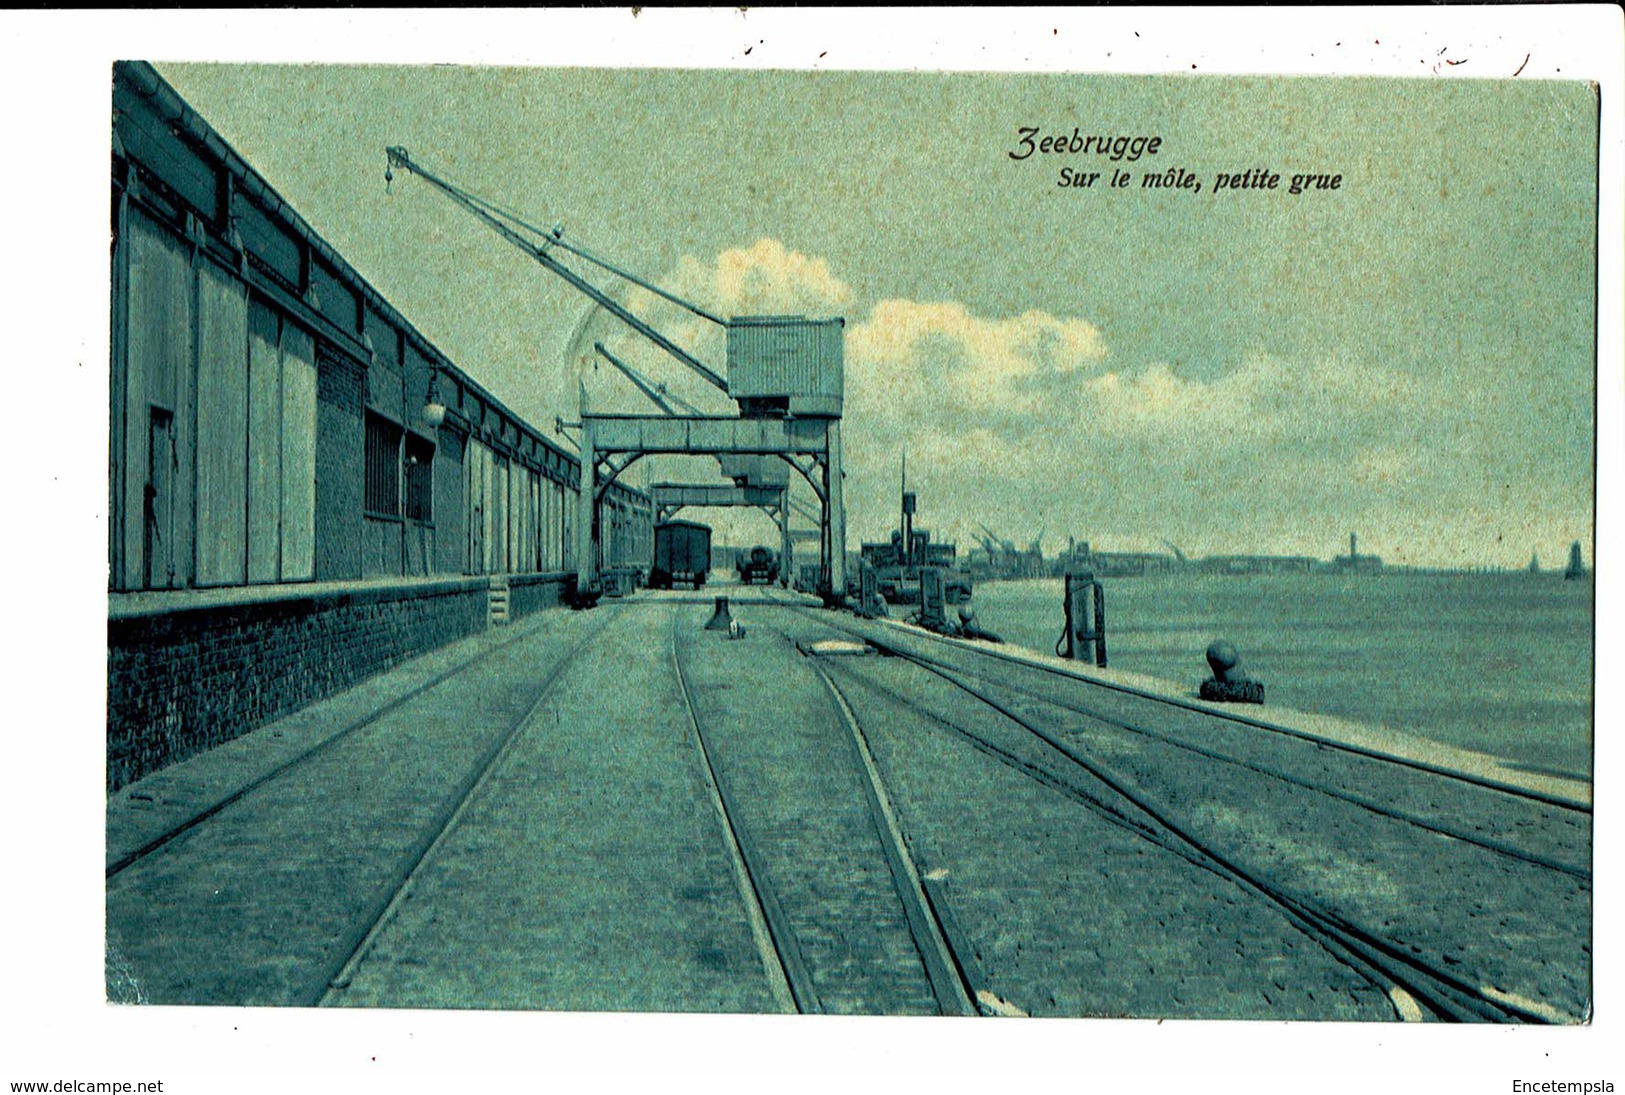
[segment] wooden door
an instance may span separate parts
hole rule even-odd
[[[150,413],[147,480],[144,492],[145,503],[144,586],[148,588],[171,588],[175,586],[174,535],[174,487],[176,476],[176,458],[173,413],[154,406]]]

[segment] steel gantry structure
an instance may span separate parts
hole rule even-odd
[[[579,439],[584,479],[593,468],[594,489],[581,491],[576,526],[576,559],[595,563],[597,552],[591,527],[597,499],[634,461],[648,455],[754,455],[779,457],[802,475],[821,502],[820,591],[839,597],[846,589],[844,560],[845,518],[841,468],[841,422],[839,418],[744,418],[724,416],[644,416],[590,413],[584,384],[580,390],[583,409]],[[783,487],[762,487],[780,495],[779,509],[782,541],[788,546],[789,534]],[[596,567],[589,576],[581,566],[578,582],[585,588],[596,579]],[[732,489],[750,491],[750,483]]]
[[[787,487],[706,483],[702,484],[656,483],[649,488],[657,524],[666,521],[686,507],[748,507],[760,509],[775,522],[780,538],[780,584],[788,584],[793,549],[789,519],[790,506]]]

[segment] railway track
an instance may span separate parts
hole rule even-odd
[[[222,994],[225,1002],[317,1006],[331,1004],[425,861],[446,836],[567,669],[614,622],[614,610],[591,623],[540,676],[487,699],[487,732],[466,744],[461,765],[427,779],[417,774],[445,758],[444,752],[418,760],[413,771],[397,771],[397,786],[357,784],[355,825],[373,827],[393,841],[390,852],[367,864],[346,864],[337,877],[330,868],[313,877],[320,884],[288,893],[261,876],[242,877],[253,865],[233,861],[243,832],[271,824],[290,826],[288,857],[323,858],[322,845],[342,836],[343,818],[313,816],[297,788],[288,803],[268,802],[261,822],[252,809],[261,798],[274,799],[290,778],[324,764],[345,781],[376,765],[362,731],[404,714],[412,703],[511,646],[521,635],[465,660],[181,820],[108,867],[109,947],[123,950],[178,927],[171,919],[197,918],[192,945],[202,951],[223,916],[235,931],[216,940],[217,950],[196,956],[208,967],[177,970],[175,961],[145,965],[175,979],[170,988],[155,991],[157,1002],[214,1002],[207,983],[243,977],[248,985]],[[224,878],[212,894],[241,888],[241,906],[213,915],[199,900],[199,878]],[[218,848],[195,850],[218,825],[233,831],[217,838]],[[171,855],[191,858],[175,873],[162,862]],[[170,910],[148,929],[143,924],[157,909]],[[415,822],[411,839],[403,839],[402,822]],[[251,949],[269,940],[271,954]],[[285,953],[297,941],[306,954]]]
[[[347,739],[429,693],[465,671],[505,651],[529,634],[529,629],[514,629],[514,634],[433,674],[430,678],[349,722],[328,736],[247,780],[214,797],[204,806],[186,813],[149,836],[138,846],[116,856],[105,865],[105,878],[109,880],[156,852],[167,844],[263,786],[287,774],[340,745]]]
[[[1039,664],[1018,661],[994,653],[1009,668],[988,686],[1004,693],[1013,709],[1033,708],[1052,717],[1057,710],[1186,752],[1347,802],[1369,812],[1584,881],[1590,882],[1591,807],[1541,792],[1318,738],[1239,715],[1214,717],[1212,712],[1104,684],[1091,691],[1107,700],[1085,704],[1076,698],[1077,678]],[[974,655],[930,638],[881,639],[821,618],[821,623],[956,680],[992,678],[984,671],[967,668]],[[1399,795],[1382,800],[1353,789],[1365,772],[1412,771],[1419,777],[1398,788]],[[936,648],[929,655],[920,651],[925,645]],[[1530,843],[1518,843],[1519,835],[1527,835]]]
[[[678,646],[678,616],[674,613],[671,634],[671,657],[708,791],[718,818],[764,969],[776,1002],[782,1011],[817,1012],[822,1010],[801,946],[777,896],[761,853],[742,825],[737,803],[717,773],[717,767],[682,667]]]
[[[479,659],[464,659],[366,719],[355,721],[171,826],[108,874],[109,942],[116,964],[142,971],[151,1002],[223,1002],[325,1007],[387,1001],[524,999],[525,989],[462,998],[448,986],[471,959],[495,973],[468,931],[492,900],[524,908],[527,880],[548,870],[534,855],[562,855],[555,832],[530,820],[543,815],[514,792],[551,755],[575,783],[618,789],[644,785],[621,772],[593,772],[559,756],[546,735],[528,733],[556,684],[619,615],[613,610],[590,622],[532,678],[480,703],[481,684],[465,680],[451,704],[458,727],[482,728],[451,769],[423,778],[442,759],[425,737],[402,726],[412,707]],[[905,847],[887,819],[887,791],[875,781],[863,786],[868,845],[850,830],[854,818],[824,808],[822,793],[797,800],[809,818],[837,817],[823,861],[801,870],[806,845],[794,820],[771,816],[782,803],[757,785],[737,727],[720,724],[716,674],[696,687],[675,639],[680,612],[674,612],[669,667],[741,885],[774,1004],[787,1011],[975,1013]],[[821,757],[844,749],[852,774],[862,769],[862,748],[824,681],[807,671],[808,693],[823,717],[811,721]],[[725,963],[724,952],[705,943],[715,930],[692,922],[675,933],[708,964]],[[490,857],[509,832],[525,834],[524,865]],[[551,930],[552,922],[524,916],[509,928],[517,941]],[[584,666],[569,690],[591,696],[601,672]],[[877,907],[877,878],[890,878],[892,911]],[[594,735],[594,758],[613,759],[615,740]],[[681,770],[629,743],[649,769]],[[352,827],[389,836],[383,847],[356,840]],[[607,832],[614,843],[630,839],[637,828],[622,821]],[[633,866],[613,859],[601,864],[607,879]],[[683,901],[701,898],[704,882],[679,888]],[[629,917],[641,931],[651,907],[638,904]],[[373,745],[364,729],[388,724],[390,733]],[[573,989],[552,1006],[583,1006]],[[471,867],[481,875],[477,888],[458,882]],[[614,966],[602,966],[588,976],[614,976]],[[530,960],[547,964],[546,951],[530,951]],[[448,926],[424,932],[425,917]],[[730,1008],[753,997],[741,989]],[[915,949],[900,961],[905,936]],[[401,762],[403,747],[422,756]],[[513,682],[518,662],[499,678]]]
[[[563,655],[537,685],[533,699],[503,732],[493,736],[451,794],[445,797],[438,811],[413,846],[400,858],[388,880],[379,887],[369,909],[351,925],[331,952],[338,960],[320,972],[309,988],[313,1006],[331,1006],[350,984],[353,974],[397,907],[409,893],[420,870],[453,831],[475,797],[483,789],[502,760],[531,722],[553,687],[579,654],[606,630],[617,615],[611,612]]]
[[[929,673],[994,718],[998,731],[989,733],[986,718],[973,727],[948,701],[922,713],[979,751],[1074,800],[1080,806],[1154,845],[1225,878],[1289,918],[1299,929],[1385,991],[1403,1017],[1427,1016],[1451,1020],[1517,1022],[1573,1022],[1581,1017],[1531,996],[1508,991],[1463,974],[1460,959],[1426,954],[1364,924],[1318,896],[1301,892],[1258,865],[1245,844],[1217,840],[1187,819],[1201,814],[1180,782],[1189,782],[1189,763],[1178,781],[1148,779],[1138,756],[1149,747],[1245,772],[1249,779],[1274,782],[1501,857],[1525,871],[1541,872],[1584,886],[1590,871],[1580,863],[1530,850],[1358,794],[1341,787],[1160,732],[1113,713],[1047,696],[1015,680],[980,680],[950,662],[842,627],[821,616],[807,617],[861,638],[881,651]],[[890,689],[849,659],[830,659],[849,684],[868,689],[893,704],[920,710],[921,704]],[[1101,747],[1105,732],[1139,741],[1110,750]],[[1508,791],[1479,787],[1474,792],[1507,799]],[[1551,803],[1522,800],[1523,807],[1550,811]],[[1507,809],[1499,800],[1489,812]]]
[[[1428,814],[1349,789],[1342,784],[1291,770],[1286,764],[1238,755],[1245,748],[1239,740],[1232,752],[1210,746],[1188,733],[1183,736],[1150,728],[1143,717],[1126,716],[1121,711],[1057,696],[1055,692],[1005,679],[995,686],[1019,698],[1002,701],[1014,711],[1031,710],[1040,717],[1058,711],[1082,716],[1095,724],[1132,734],[1202,758],[1238,768],[1354,805],[1362,810],[1501,855],[1589,882],[1593,876],[1588,864],[1590,808],[1553,801],[1549,796],[1444,770],[1318,741],[1292,737],[1290,732],[1252,721],[1243,725],[1288,738],[1310,758],[1322,752],[1340,753],[1372,766],[1389,765],[1417,772],[1422,778],[1468,789],[1482,806],[1470,826],[1451,821],[1453,811]],[[1570,818],[1574,839],[1556,853],[1526,848],[1491,833],[1531,826],[1555,813]],[[959,686],[966,680],[962,665],[881,643],[887,652],[914,662]],[[1199,731],[1212,738],[1211,724],[1203,723]],[[1035,673],[1052,673],[1039,666]]]
[[[848,812],[845,835],[851,838],[854,824],[868,829],[883,858],[890,891],[882,894],[874,876],[854,869],[837,877],[831,871],[793,881],[782,867],[795,844],[771,816],[784,803],[772,803],[742,764],[728,764],[727,753],[741,744],[726,745],[696,692],[685,664],[674,615],[671,654],[701,764],[758,940],[762,963],[784,1009],[808,1014],[836,1010],[875,1012],[916,1009],[921,997],[899,992],[899,980],[916,989],[920,974],[928,986],[932,1012],[945,1015],[978,1015],[977,995],[898,825],[895,809],[858,721],[823,667],[812,667],[827,694],[828,709],[818,731],[826,747],[845,757],[843,787],[855,781],[861,793],[862,812]],[[918,970],[899,970],[898,954],[878,955],[872,943],[866,954],[846,954],[806,928],[818,915],[802,906],[830,904],[833,891],[862,891],[839,898],[852,904],[891,904],[900,915]],[[848,985],[846,1007],[829,1008],[823,985],[841,978],[862,983],[856,1008]],[[861,859],[868,840],[851,840],[851,855]],[[817,750],[800,755],[801,764],[817,764]],[[756,729],[776,734],[781,728],[769,726]],[[867,965],[873,973],[853,972]]]
[[[673,606],[668,649],[649,659],[642,625],[607,632],[624,608],[576,618],[545,655],[490,661],[507,643],[425,678],[390,703],[245,781],[108,865],[109,962],[157,972],[150,999],[170,1003],[395,1004],[906,1014],[1284,1015],[1506,1022],[1578,1022],[1590,996],[1565,945],[1589,920],[1589,813],[1306,742],[1088,689],[1038,668],[987,661],[932,640],[860,632],[826,613],[761,614],[748,642],[679,637],[699,606]],[[889,657],[826,657],[807,640],[844,633]],[[1524,914],[1566,900],[1547,940]],[[1485,879],[1511,894],[1471,919]],[[1372,897],[1360,888],[1387,876],[1396,889]],[[1145,914],[1126,936],[1109,918]],[[979,796],[959,803],[961,781]]]

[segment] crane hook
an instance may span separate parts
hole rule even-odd
[[[391,186],[393,179],[392,163],[386,163],[385,181],[386,185],[386,195],[392,194]]]

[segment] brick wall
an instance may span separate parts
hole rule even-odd
[[[487,615],[485,580],[456,579],[124,616],[113,613],[108,630],[108,706],[107,791],[231,739],[309,703],[322,699],[408,658],[485,628]]]
[[[574,585],[574,574],[556,573],[539,573],[509,576],[510,596],[510,619],[517,619],[539,610],[563,606],[567,585]]]

